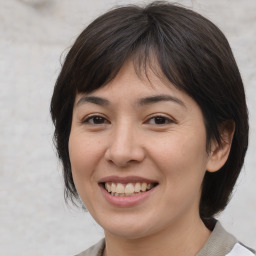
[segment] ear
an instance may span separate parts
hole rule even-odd
[[[230,151],[235,130],[235,125],[233,121],[224,121],[219,128],[220,133],[221,137],[221,141],[219,144],[215,139],[211,141],[210,147],[210,151],[208,160],[206,168],[208,168],[206,170],[210,172],[215,172],[222,168],[223,166],[226,162],[228,158]]]

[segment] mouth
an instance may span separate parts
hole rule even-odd
[[[100,183],[100,187],[101,185],[107,192],[113,196],[118,197],[130,197],[138,195],[146,192],[150,190],[158,185],[158,183],[152,182],[137,182],[123,183],[115,182],[107,181],[109,182],[104,182]]]

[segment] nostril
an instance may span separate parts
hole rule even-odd
[[[133,139],[131,135],[123,136],[124,132],[120,134],[111,140],[111,142],[105,153],[105,160],[106,160],[110,163],[115,165],[118,167],[124,168],[132,164],[139,163],[143,161],[146,155],[142,146]],[[125,133],[130,133],[126,131]]]

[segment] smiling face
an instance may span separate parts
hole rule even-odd
[[[199,205],[202,181],[210,160],[209,156],[206,151],[206,134],[202,112],[194,100],[185,93],[177,89],[171,84],[166,85],[152,73],[149,72],[150,83],[146,78],[139,78],[135,72],[132,62],[127,62],[114,79],[105,86],[89,94],[78,94],[74,104],[72,125],[69,141],[69,151],[73,178],[78,194],[93,217],[103,228],[106,232],[116,236],[128,238],[142,238],[169,229],[174,229],[182,225],[187,225],[199,218]]]

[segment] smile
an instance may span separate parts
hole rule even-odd
[[[150,190],[158,184],[154,183],[151,183],[141,182],[122,184],[124,183],[106,182],[104,184],[105,190],[113,196],[124,197],[128,197],[135,196],[142,193]]]

